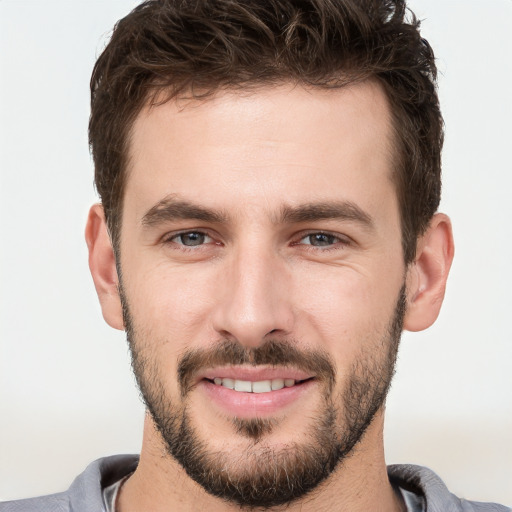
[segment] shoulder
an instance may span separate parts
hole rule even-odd
[[[388,474],[391,482],[400,487],[423,497],[426,507],[426,512],[512,512],[512,508],[494,503],[487,503],[471,501],[461,499],[450,493],[446,486],[439,476],[431,470],[425,467],[405,464],[388,466]]]
[[[102,489],[135,470],[139,458],[135,455],[117,455],[96,460],[87,467],[83,473],[76,477],[69,489],[64,492],[40,497],[0,503],[0,512],[99,512],[104,510],[103,505]]]
[[[0,503],[0,511],[3,512],[66,512],[70,510],[68,498],[65,493],[60,493],[47,496]]]

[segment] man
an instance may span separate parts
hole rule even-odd
[[[105,319],[112,327],[127,330],[134,370],[148,409],[140,460],[125,456],[98,461],[77,479],[67,494],[3,505],[1,510],[239,510],[507,510],[499,505],[473,503],[454,498],[432,472],[415,466],[385,467],[382,437],[384,407],[402,329],[421,330],[430,326],[438,315],[453,254],[450,219],[436,212],[439,203],[442,126],[435,89],[435,66],[429,45],[419,37],[416,21],[405,22],[403,2],[174,2],[146,2],[119,23],[93,74],[90,138],[102,204],[91,208],[86,231],[92,273]]]

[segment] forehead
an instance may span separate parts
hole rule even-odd
[[[353,200],[355,194],[363,203],[381,202],[386,195],[395,201],[392,183],[392,156],[391,119],[387,98],[379,85],[370,81],[332,90],[286,85],[243,93],[225,90],[206,100],[173,100],[157,106],[146,107],[136,119],[131,133],[129,162],[125,192],[125,210],[134,208],[142,215],[143,211],[169,195],[183,196],[217,209],[236,209],[239,214],[266,207],[268,211],[279,209],[284,202],[292,205],[324,200]]]

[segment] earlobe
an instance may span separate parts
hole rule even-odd
[[[450,219],[445,214],[436,214],[432,219],[427,231],[418,241],[417,252],[415,260],[409,267],[407,274],[407,310],[404,320],[404,329],[411,331],[421,331],[433,324],[437,318],[444,298],[446,283],[454,254],[454,245]]]
[[[124,329],[122,310],[118,287],[119,284],[114,253],[112,246],[105,219],[103,208],[101,204],[95,204],[90,209],[86,227],[85,236],[89,252],[89,266],[101,306],[104,319],[111,326],[120,330]]]

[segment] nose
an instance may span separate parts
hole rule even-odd
[[[226,270],[223,276],[213,316],[214,329],[224,338],[235,340],[247,348],[255,348],[262,344],[272,336],[290,335],[293,329],[294,320],[291,291],[290,274],[281,258],[271,250],[263,248],[240,249],[226,264]]]

